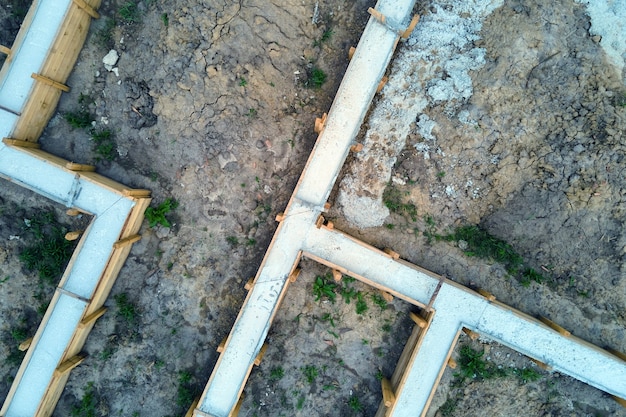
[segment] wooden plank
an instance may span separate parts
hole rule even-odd
[[[543,316],[539,316],[539,320],[560,334],[566,337],[572,336],[571,335],[571,333],[567,330],[562,327],[551,320]]]
[[[377,87],[376,92],[379,93],[384,87],[388,81],[388,77],[387,76],[383,76]]]
[[[254,282],[255,278],[253,277],[249,279],[244,286],[244,290],[245,288],[248,292],[249,291],[253,288],[254,284]]]
[[[254,361],[254,365],[257,366],[259,366],[264,356],[268,346],[267,343],[264,343],[261,348]]]
[[[395,403],[396,399],[395,393],[394,393],[390,382],[387,378],[383,378],[381,381],[383,397],[383,400],[385,407],[390,407]]]
[[[379,290],[379,292],[383,299],[388,303],[389,303],[393,302],[394,296],[390,293],[386,291],[383,290]]]
[[[323,216],[321,215],[319,215],[318,219],[317,219],[315,224],[318,229],[323,225],[325,220]]]
[[[354,55],[356,48],[353,46],[352,45],[349,49],[348,54],[348,59],[351,60]]]
[[[106,307],[102,306],[97,310],[93,313],[89,314],[89,315],[84,317],[79,324],[79,328],[83,328],[93,323],[94,322],[103,315],[107,311]]]
[[[37,149],[41,148],[39,144],[35,142],[31,142],[17,139],[8,138],[4,138],[3,137],[2,142],[7,145],[12,146],[23,148],[28,148]]]
[[[120,239],[113,244],[113,248],[115,249],[119,249],[126,246],[130,245],[140,240],[142,235],[136,234]]]
[[[95,19],[98,19],[100,16],[98,12],[97,12],[89,5],[83,0],[72,0],[74,4],[75,4],[82,10],[90,16]]]
[[[624,407],[626,407],[626,399],[621,398],[614,395],[610,395],[613,400],[614,400],[619,404]]]
[[[69,92],[70,88],[66,85],[59,82],[53,80],[45,76],[36,73],[32,73],[31,78],[35,79],[35,80],[44,84],[55,88],[65,92]]]
[[[54,373],[55,377],[67,373],[83,362],[88,355],[80,353],[68,359],[62,363],[55,369]]]
[[[23,352],[24,351],[28,350],[31,345],[32,341],[33,341],[33,337],[30,337],[19,344],[18,349]]]
[[[533,362],[539,367],[544,370],[548,371],[552,371],[552,367],[538,360],[533,358],[528,358]]]
[[[9,55],[11,54],[11,49],[3,45],[0,45],[0,53],[2,53],[8,56]]]
[[[67,162],[64,168],[74,171],[94,172],[97,168],[93,165],[83,164],[71,162]]]

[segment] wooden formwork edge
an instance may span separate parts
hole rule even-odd
[[[70,371],[82,363],[88,355],[84,353],[80,353],[68,359],[63,362],[55,369],[54,374],[57,377],[62,375]]]
[[[88,4],[83,0],[72,0],[75,5],[79,8],[81,9],[90,16],[95,19],[98,19],[100,16],[98,12],[91,6]]]
[[[123,247],[127,246],[140,240],[142,236],[138,234],[134,234],[125,238],[123,238],[117,241],[113,244],[113,248],[115,249],[119,249]]]
[[[11,49],[3,45],[0,45],[0,53],[2,53],[8,56],[9,55],[11,54]]]
[[[89,315],[83,318],[79,324],[79,328],[83,328],[87,326],[102,316],[107,311],[106,307],[102,306],[97,310]]]
[[[52,87],[62,91],[64,92],[68,92],[70,91],[70,87],[64,84],[57,81],[53,80],[48,77],[36,73],[32,73],[30,77],[41,83]]]
[[[184,417],[193,417],[194,413],[195,410],[199,402],[200,397],[196,397],[189,408],[188,409]]]
[[[39,143],[22,140],[10,138],[4,138],[3,137],[2,142],[7,145],[16,147],[27,148],[39,149],[40,147]]]
[[[567,337],[571,336],[571,332],[570,332],[562,327],[551,320],[543,316],[539,316],[540,321],[559,333],[560,334],[566,337]]]

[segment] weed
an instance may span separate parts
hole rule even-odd
[[[20,327],[19,328],[11,329],[10,333],[12,337],[18,344],[22,342],[28,338],[28,331],[26,328]]]
[[[303,407],[305,401],[305,397],[304,396],[300,396],[297,401],[296,408],[299,410],[301,410]]]
[[[395,227],[395,225],[390,223],[386,224],[385,223],[385,227],[390,230],[393,230]]]
[[[383,194],[383,201],[385,205],[391,212],[410,217],[412,221],[417,221],[417,207],[411,202],[404,203],[404,197],[401,191],[395,187],[389,185],[385,190]]]
[[[325,30],[322,35],[320,39],[316,39],[313,44],[314,48],[320,46],[324,43],[328,42],[331,39],[334,32],[333,30],[329,28],[330,29]]]
[[[159,359],[157,361],[156,359],[154,366],[157,371],[161,370],[165,365],[165,362],[163,360]]]
[[[439,411],[443,417],[447,417],[452,416],[457,407],[458,399],[454,398],[448,398],[444,403],[439,409]]]
[[[239,86],[244,87],[248,86],[247,85],[247,80],[245,78],[241,77],[239,82]]]
[[[383,325],[381,328],[382,331],[385,332],[390,332],[392,328],[391,323],[388,322],[384,324]]]
[[[111,161],[115,158],[116,150],[116,146],[113,140],[113,134],[110,130],[106,129],[105,130],[95,131],[97,130],[92,131],[91,136],[95,146],[93,151],[97,154],[96,159],[98,161],[102,160]]]
[[[302,368],[302,370],[304,375],[306,379],[309,384],[312,384],[318,376],[319,374],[318,369],[313,365],[308,365]]]
[[[95,417],[97,412],[97,407],[98,399],[96,398],[95,389],[93,385],[93,382],[89,382],[86,387],[84,391],[83,397],[78,405],[74,405],[71,411],[71,417]]]
[[[313,67],[310,71],[308,79],[305,85],[309,88],[318,89],[322,87],[322,85],[327,81],[327,76],[325,72],[319,68]]]
[[[252,119],[257,117],[257,110],[254,108],[250,108],[248,112],[247,116]]]
[[[369,343],[370,342],[366,339],[362,339],[362,345],[368,345]]]
[[[341,295],[344,300],[346,304],[349,304],[351,300],[357,298],[357,292],[354,288],[348,287],[343,287],[341,290]]]
[[[358,292],[357,294],[356,309],[356,313],[360,315],[364,314],[368,309],[368,306],[361,292]]]
[[[246,244],[248,246],[252,246],[256,245],[257,242],[256,239],[252,238],[248,238],[250,239],[247,239]]]
[[[128,297],[126,293],[120,293],[114,297],[119,316],[125,319],[129,326],[135,324],[138,318],[138,312],[136,306],[132,302],[128,300]]]
[[[165,27],[168,27],[169,25],[169,21],[168,14],[166,13],[162,13],[161,15],[161,19]]]
[[[135,23],[139,21],[139,11],[137,5],[134,1],[128,1],[122,5],[118,11],[119,16],[125,24],[130,24]]]
[[[375,305],[377,305],[381,310],[382,311],[386,310],[388,304],[386,300],[379,294],[371,294],[371,298]]]
[[[384,375],[382,371],[380,370],[378,370],[375,376],[375,377],[378,381],[382,381],[384,379]]]
[[[4,277],[5,278],[0,279],[0,284],[1,284],[8,281],[8,280],[12,277],[8,275]]]
[[[359,412],[363,410],[364,408],[359,399],[356,395],[354,395],[348,400],[348,404],[350,408],[354,411]]]
[[[324,277],[320,276],[316,276],[313,286],[313,293],[315,297],[315,301],[319,301],[323,297],[327,297],[330,301],[334,303],[336,298],[335,287],[336,289],[336,284],[335,284],[329,280],[329,273]]]
[[[87,94],[80,93],[79,95],[78,102],[81,106],[87,106],[93,103],[94,103],[94,101],[92,97]]]
[[[356,281],[356,278],[350,276],[346,276],[343,278],[343,282],[347,284],[352,283]]]
[[[232,246],[237,246],[239,243],[239,241],[237,237],[233,236],[228,236],[227,238],[226,236],[226,241]]]
[[[106,361],[111,358],[111,357],[115,351],[114,347],[108,346],[101,351],[99,355],[99,359],[103,361]]]
[[[467,247],[464,251],[466,255],[473,256],[485,259],[489,259],[504,264],[508,272],[512,274],[517,273],[522,264],[523,260],[521,256],[514,250],[512,246],[505,241],[491,235],[486,231],[476,226],[462,226],[457,228],[453,234],[446,237],[447,240],[464,241],[467,243]]]
[[[339,339],[339,334],[336,333],[336,332],[329,330],[327,330],[327,332],[336,338]]]
[[[490,379],[496,377],[506,376],[506,371],[498,368],[488,363],[482,359],[484,352],[475,350],[469,346],[466,345],[461,348],[459,361],[460,367],[460,372],[454,376],[461,376],[463,379],[468,378],[480,380]]]
[[[520,282],[524,287],[528,287],[530,285],[531,281],[534,281],[540,284],[544,282],[545,278],[545,277],[532,268],[526,268],[522,274]]]
[[[95,37],[95,41],[98,45],[104,49],[110,49],[114,46],[113,31],[116,25],[116,23],[114,19],[107,18],[104,22],[104,26],[96,32]]]
[[[148,221],[151,228],[159,224],[165,227],[171,227],[171,223],[169,221],[166,217],[167,213],[168,214],[179,206],[179,203],[175,199],[171,198],[167,198],[165,201],[155,208],[153,207],[148,207],[144,213],[145,217]]]
[[[16,20],[20,21],[24,19],[29,9],[31,1],[19,0],[11,0],[10,4],[11,14]]]
[[[445,171],[441,171],[437,173],[437,178],[441,178],[440,179],[444,177],[445,177],[446,173]]]
[[[522,368],[524,369],[515,368],[512,373],[519,378],[520,382],[524,383],[536,381],[541,378],[541,374],[531,368]]]
[[[332,326],[330,327],[335,327],[335,324],[334,319],[330,313],[326,313],[321,317],[321,321],[326,322],[330,322],[328,323]]]
[[[64,116],[65,119],[73,129],[79,128],[83,129],[91,126],[93,120],[93,116],[89,112],[85,110],[80,110],[78,111],[74,111],[65,113]]]
[[[284,369],[281,367],[275,367],[271,369],[270,374],[270,378],[269,376],[270,381],[277,381],[283,378],[285,373],[284,374]]]
[[[196,394],[195,390],[192,384],[192,376],[190,372],[186,371],[181,371],[179,374],[178,383],[179,383],[177,391],[177,405],[181,407],[188,407],[193,401]]]
[[[33,245],[25,248],[21,251],[19,257],[28,270],[37,270],[41,281],[52,284],[60,277],[73,252],[73,243],[64,238],[65,230],[55,223],[56,219],[53,212],[45,212],[36,216],[28,222],[26,227],[34,234],[35,238]]]

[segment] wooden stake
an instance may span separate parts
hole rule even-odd
[[[266,351],[268,346],[265,342],[259,352],[254,361],[254,365],[257,366],[259,366]]]
[[[351,46],[348,52],[348,58],[350,61],[353,57],[356,50],[357,49],[353,46]]]
[[[69,92],[70,88],[66,85],[39,74],[35,73],[32,73],[30,77],[41,83],[52,87],[65,92]]]
[[[71,171],[94,172],[96,169],[96,167],[92,165],[82,164],[70,162],[66,162],[65,168],[71,170]]]
[[[228,417],[237,417],[238,415],[243,402],[244,396],[242,393],[236,405],[233,409],[229,414]]]
[[[417,314],[413,312],[410,312],[410,317],[416,324],[418,326],[423,329],[424,328],[427,326],[427,322],[424,318]]]
[[[196,397],[194,401],[193,401],[186,414],[185,413],[185,417],[193,417],[194,413],[195,410],[199,402],[200,397]]]
[[[381,23],[384,24],[386,23],[386,18],[383,14],[371,7],[369,8],[368,9],[368,13],[375,19]]]
[[[11,54],[11,49],[3,45],[0,45],[0,53],[2,53],[8,56],[9,55]]]
[[[314,129],[317,134],[321,133],[324,129],[327,117],[327,113],[323,113],[322,117],[320,118],[316,118],[315,121]]]
[[[77,216],[84,213],[79,210],[74,208],[72,208],[67,210],[66,211],[66,215],[71,216]]]
[[[472,340],[476,340],[479,338],[479,334],[476,332],[471,330],[464,327],[463,326],[462,331]]]
[[[417,15],[414,15],[409,25],[406,29],[401,35],[402,40],[403,39],[407,39],[410,35],[419,21],[420,16],[416,14]]]
[[[326,211],[330,210],[331,206],[332,205],[328,202],[327,201],[324,205],[324,211]]]
[[[216,349],[216,350],[218,353],[222,353],[224,351],[225,345],[227,338],[227,336],[223,338]]]
[[[283,212],[281,212],[276,215],[275,220],[278,222],[282,222],[285,218],[285,216]]]
[[[626,407],[626,399],[621,398],[614,395],[611,395],[611,398],[617,402],[619,404],[624,407]]]
[[[244,288],[248,291],[249,291],[253,288],[254,284],[254,277],[253,277],[249,279],[244,286]]]
[[[124,196],[131,197],[133,197],[146,198],[151,196],[151,191],[146,189],[124,189],[123,192]]]
[[[326,226],[327,229],[332,230],[334,229],[334,223],[330,221],[327,221]]]
[[[624,361],[626,361],[626,354],[623,353],[614,349],[608,348],[606,350],[615,356],[616,356]]]
[[[452,369],[456,369],[457,367],[457,362],[451,357],[448,359],[447,366]]]
[[[495,301],[496,299],[496,297],[494,295],[487,291],[479,288],[477,291],[479,294],[486,298],[490,301]]]
[[[394,404],[396,400],[395,393],[394,393],[390,382],[387,378],[383,378],[381,381],[382,386],[383,398],[384,403],[385,407],[390,407]]]
[[[98,12],[97,12],[89,5],[83,0],[73,0],[74,5],[75,4],[86,13],[90,16],[95,19],[98,19],[100,16]]]
[[[333,278],[335,282],[340,282],[343,276],[343,274],[339,271],[335,269],[333,269],[332,272]]]
[[[382,251],[385,253],[391,258],[394,260],[398,260],[400,258],[399,254],[391,249],[387,248],[386,248]]]
[[[297,279],[301,272],[301,269],[299,268],[295,268],[288,278],[289,282],[292,283],[296,282]]]
[[[24,351],[28,350],[29,346],[30,347],[33,340],[33,337],[30,337],[19,344],[18,349],[23,352]]]
[[[318,219],[317,219],[315,224],[318,229],[323,225],[325,220],[323,216],[321,215],[319,215]]]
[[[138,241],[141,239],[141,235],[137,234],[120,239],[113,244],[113,248],[115,249],[119,249],[129,245]]]
[[[84,231],[80,230],[78,231],[72,231],[65,234],[65,240],[69,241],[73,241],[78,239],[83,232]]]
[[[378,93],[383,89],[385,85],[388,81],[388,77],[387,76],[383,76],[377,87],[377,88],[376,92]]]
[[[54,372],[54,376],[57,377],[61,376],[70,371],[83,362],[87,356],[85,353],[80,353],[68,359],[62,363],[56,368]]]
[[[547,371],[552,371],[552,367],[538,360],[533,358],[528,358],[533,362],[539,367]]]
[[[82,319],[80,323],[79,324],[79,328],[83,328],[87,326],[102,316],[107,311],[106,307],[103,306],[91,314]]]
[[[554,322],[547,318],[540,315],[539,320],[553,329],[563,336],[567,337],[572,336],[570,332]]]
[[[355,144],[350,147],[350,151],[354,152],[355,153],[359,152],[363,149],[363,145],[362,143],[359,143]]]
[[[3,138],[2,141],[4,144],[17,147],[26,148],[39,149],[40,145],[36,142],[31,142],[17,139],[7,138]]]
[[[391,293],[381,290],[379,290],[379,292],[383,299],[389,303],[393,302],[394,297]]]

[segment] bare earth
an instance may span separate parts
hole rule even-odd
[[[45,150],[76,162],[95,163],[100,173],[134,187],[152,189],[156,205],[170,197],[179,201],[171,228],[144,226],[108,300],[109,312],[98,321],[84,348],[90,357],[72,373],[54,416],[68,416],[92,380],[100,416],[174,416],[186,412],[185,393],[200,394],[217,358],[216,346],[229,332],[246,294],[243,284],[255,273],[275,229],[274,216],[284,208],[315,140],[313,120],[328,110],[348,62],[347,51],[359,41],[372,1],[327,1],[313,2],[151,1],[138,3],[139,22],[125,23],[118,12],[124,2],[104,1],[83,51],[55,116],[39,142]],[[509,0],[479,21],[476,36],[452,49],[457,57],[483,47],[484,63],[468,72],[471,94],[442,98],[435,87],[453,76],[442,48],[407,64],[415,50],[426,50],[419,38],[400,45],[390,68],[389,83],[378,97],[360,138],[370,142],[364,153],[350,158],[333,199],[330,219],[336,227],[378,247],[392,247],[405,259],[461,283],[488,289],[500,300],[529,314],[544,314],[589,342],[626,352],[626,282],[622,265],[626,247],[624,225],[625,83],[588,31],[590,24],[584,6],[570,1]],[[338,294],[335,302],[313,297],[313,280],[329,271],[306,260],[301,277],[290,290],[270,332],[266,357],[249,378],[241,416],[284,416],[374,415],[381,398],[379,374],[390,376],[410,331],[409,306],[397,299],[383,310],[373,302],[374,291],[358,283],[342,284],[361,292],[369,308],[360,314]],[[467,380],[460,387],[454,370],[446,370],[428,415],[447,416],[626,416],[626,411],[601,392],[562,375],[546,373],[514,351],[486,340],[459,342],[485,351],[484,358],[497,366],[535,369],[542,378],[526,383],[512,376],[485,381]],[[3,180],[0,198],[0,355],[8,359],[0,367],[0,398],[4,399],[17,368],[15,329],[35,330],[42,316],[36,311],[52,287],[39,287],[36,272],[26,271],[18,257],[31,238],[23,222],[39,210],[51,208],[68,231],[84,220],[65,217],[62,208]],[[458,224],[478,224],[509,243],[547,280],[526,287],[507,275],[504,266],[465,256],[454,244],[426,239],[424,232],[447,233]],[[110,162],[98,154],[87,130],[70,128],[62,114],[81,109],[91,112],[97,130],[111,129],[115,146]],[[375,227],[361,227],[339,196],[357,176],[356,193],[349,198],[367,196],[380,219]],[[405,135],[391,132],[383,117],[401,91],[408,101],[424,100],[423,110],[397,107],[409,120]],[[384,212],[383,193],[390,181],[405,202],[417,205],[417,217]],[[432,1],[415,6],[425,23],[437,13],[454,11],[454,2]],[[138,310],[134,322],[121,318],[113,296],[125,293]],[[105,69],[101,60],[111,48],[119,52],[118,75]],[[321,89],[311,88],[314,67],[328,75]],[[9,24],[2,23],[1,44],[10,44]],[[10,8],[1,9],[0,22],[15,20]],[[109,18],[118,20],[108,36],[104,36]],[[387,156],[387,168],[380,165],[377,151]]]

